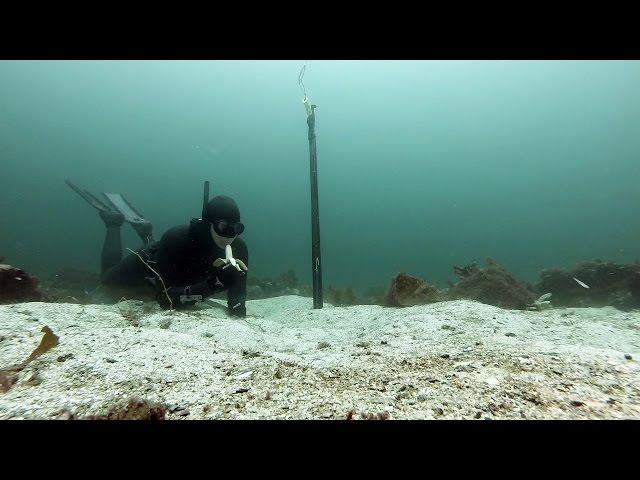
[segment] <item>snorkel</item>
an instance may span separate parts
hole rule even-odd
[[[206,211],[207,205],[209,201],[209,185],[210,185],[209,181],[205,181],[204,184],[203,202],[202,213],[202,219],[206,219]]]

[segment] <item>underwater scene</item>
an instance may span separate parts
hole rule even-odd
[[[640,419],[640,61],[400,60],[84,60],[0,61],[0,419],[218,420],[233,419],[362,420]]]

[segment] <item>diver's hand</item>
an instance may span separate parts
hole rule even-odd
[[[241,303],[238,303],[234,306],[228,306],[228,314],[233,317],[241,318],[245,318],[246,316],[246,309],[245,305]]]
[[[243,272],[247,272],[248,268],[241,259],[235,259],[235,265],[233,265],[229,259],[218,258],[213,262],[213,266],[217,268],[223,267],[221,268],[224,270],[230,266],[234,266],[239,271]]]

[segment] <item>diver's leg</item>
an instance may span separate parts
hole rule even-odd
[[[154,242],[153,235],[153,227],[151,223],[143,217],[140,213],[123,195],[115,193],[103,193],[103,195],[111,206],[113,210],[120,212],[124,216],[124,220],[132,225],[133,228],[143,241],[143,245],[147,246]]]
[[[103,285],[117,287],[133,288],[151,286],[150,282],[145,277],[153,275],[136,254],[132,253],[123,258],[123,259],[106,270],[102,272],[101,279]],[[137,251],[141,256],[146,257],[146,261],[150,261],[144,250]]]
[[[139,223],[132,223],[131,225],[142,240],[144,246],[148,246],[152,243],[154,243],[153,234],[153,227],[151,223],[146,221]]]
[[[107,228],[101,258],[101,270],[103,275],[111,268],[120,263],[122,259],[121,227],[124,221],[124,216],[118,212],[104,211],[100,211],[100,216],[103,220]]]

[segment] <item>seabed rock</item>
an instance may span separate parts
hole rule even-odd
[[[516,278],[502,266],[490,258],[486,258],[486,267],[481,268],[474,264],[463,267],[454,266],[454,272],[460,277],[460,281],[451,287],[448,293],[449,299],[467,299],[507,309],[517,309],[524,310],[538,298],[532,287]]]
[[[17,303],[42,300],[43,296],[39,288],[39,282],[37,278],[30,275],[22,269],[6,264],[0,264],[0,304]]]
[[[429,285],[423,280],[403,272],[392,279],[387,295],[386,300],[388,306],[403,307],[433,303],[443,300],[443,294],[436,288]]]
[[[537,291],[552,292],[554,306],[567,307],[594,307],[613,306],[621,310],[626,311],[640,307],[640,263],[620,264],[596,260],[579,264],[571,271],[557,268],[543,270],[540,275],[541,279],[537,286]],[[587,288],[580,284],[577,280],[588,286]]]

